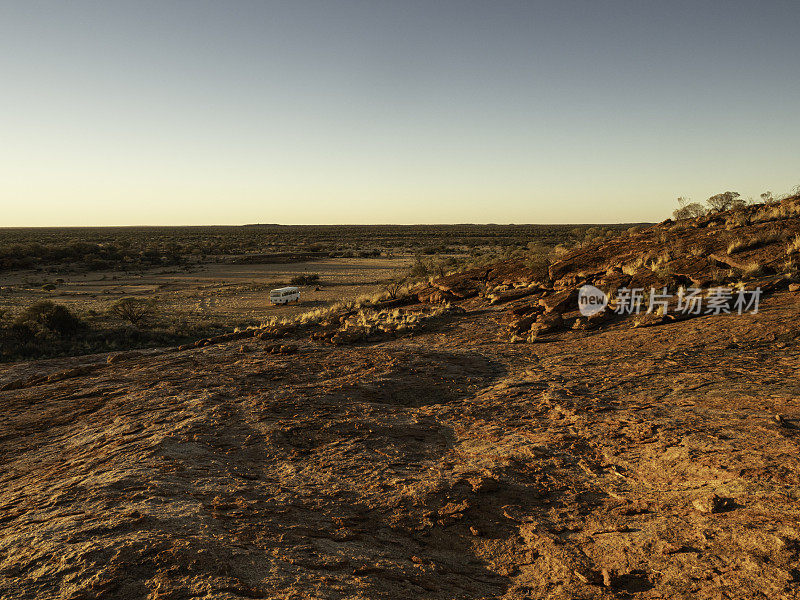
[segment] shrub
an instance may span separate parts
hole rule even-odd
[[[424,261],[420,255],[415,256],[415,261],[413,265],[409,268],[408,274],[409,278],[420,279],[427,277],[431,273],[431,269],[429,264],[425,261]]]
[[[126,297],[115,302],[110,311],[112,315],[130,323],[133,325],[139,325],[145,323],[153,315],[154,309],[154,304],[150,301],[138,298]]]
[[[299,275],[291,278],[290,283],[292,285],[312,285],[318,282],[320,278],[319,274],[305,274],[303,275]]]
[[[51,333],[62,337],[72,335],[87,327],[85,323],[66,307],[49,301],[41,301],[31,305],[17,318],[14,324],[18,331],[25,330],[35,335]]]
[[[533,272],[534,277],[542,281],[549,279],[549,268],[551,264],[550,249],[536,242],[529,242],[526,255],[523,261],[526,267],[530,268]]]
[[[673,216],[675,220],[682,220],[700,217],[706,214],[706,211],[700,203],[694,202],[690,202],[689,198],[681,196],[677,200],[680,207],[673,212]]]
[[[726,230],[731,230],[737,228],[746,226],[751,224],[751,215],[745,212],[735,211],[726,221],[725,226]]]
[[[735,208],[740,208],[746,205],[744,200],[743,200],[738,192],[727,191],[722,193],[712,196],[706,201],[712,210],[720,212]]]
[[[391,280],[387,283],[386,287],[386,291],[390,299],[396,299],[400,293],[402,289],[404,284],[403,280],[399,280]]]

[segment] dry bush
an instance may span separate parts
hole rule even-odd
[[[798,281],[800,278],[800,265],[797,264],[792,256],[789,256],[784,264],[784,270],[786,275],[790,280],[794,281]]]
[[[32,335],[42,335],[53,334],[57,336],[70,336],[88,327],[83,321],[66,307],[49,301],[41,301],[31,305],[21,313],[14,323],[15,329],[20,333]]]
[[[670,250],[664,250],[648,260],[647,266],[650,270],[654,272],[666,265],[672,260],[672,254]]]
[[[386,285],[385,291],[388,295],[390,299],[396,299],[400,294],[405,284],[403,280],[390,280]]]
[[[701,245],[693,245],[688,249],[690,256],[697,257],[706,255],[710,250],[709,248]]]
[[[300,285],[313,285],[320,281],[320,274],[305,274],[292,277],[289,284],[295,286]]]
[[[109,311],[112,315],[135,326],[141,325],[150,320],[154,313],[155,306],[153,301],[139,298],[127,297],[119,299],[114,304]]]
[[[706,201],[712,211],[721,212],[736,208],[745,207],[745,202],[738,192],[727,191],[710,197]]]
[[[674,269],[672,265],[668,264],[661,264],[652,269],[654,273],[660,281],[665,282],[669,282],[674,274]]]
[[[694,202],[690,202],[690,199],[686,197],[679,197],[677,200],[680,207],[673,212],[673,217],[676,221],[692,219],[706,215],[706,210],[700,203]]]
[[[771,205],[777,203],[778,199],[774,197],[771,191],[767,191],[759,195],[762,201],[765,205]]]

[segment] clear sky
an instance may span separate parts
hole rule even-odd
[[[0,0],[0,226],[53,225],[290,223],[525,223],[651,221],[667,218],[680,194],[699,201],[725,189],[756,197],[763,191],[786,192],[800,182],[800,2],[568,1],[327,0],[323,1],[73,1]]]

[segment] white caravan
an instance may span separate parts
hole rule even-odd
[[[270,302],[273,304],[286,304],[292,301],[299,301],[300,293],[298,287],[286,287],[282,288],[276,289],[270,291]]]

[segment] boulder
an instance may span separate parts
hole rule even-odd
[[[336,332],[330,339],[331,343],[338,345],[343,345],[355,343],[364,340],[366,336],[364,331],[357,329],[347,329]]]
[[[537,315],[528,315],[514,320],[509,324],[508,329],[514,333],[521,334],[529,331],[537,319]]]
[[[124,352],[108,356],[107,361],[108,364],[112,364],[126,360],[143,356],[143,352],[133,351],[128,352]]]
[[[571,329],[587,331],[595,329],[605,322],[609,320],[609,311],[603,311],[605,312],[598,313],[589,317],[578,317],[574,322]]]
[[[417,292],[416,296],[419,302],[429,304],[440,304],[456,300],[457,298],[453,295],[436,288],[429,286]]]
[[[536,325],[540,333],[548,333],[563,328],[563,319],[561,314],[557,312],[546,312],[537,317]]]
[[[538,293],[541,289],[537,286],[530,287],[523,287],[492,293],[487,296],[490,304],[499,304],[508,302]]]
[[[540,299],[539,304],[543,306],[547,312],[562,313],[577,309],[578,288],[574,288],[551,294]]]
[[[554,312],[545,312],[544,314],[540,315],[532,326],[529,341],[533,341],[540,336],[558,331],[564,327],[564,322],[560,313]]]
[[[511,313],[516,316],[524,316],[531,313],[538,314],[544,310],[542,306],[535,304],[525,304],[517,306],[511,309]]]

